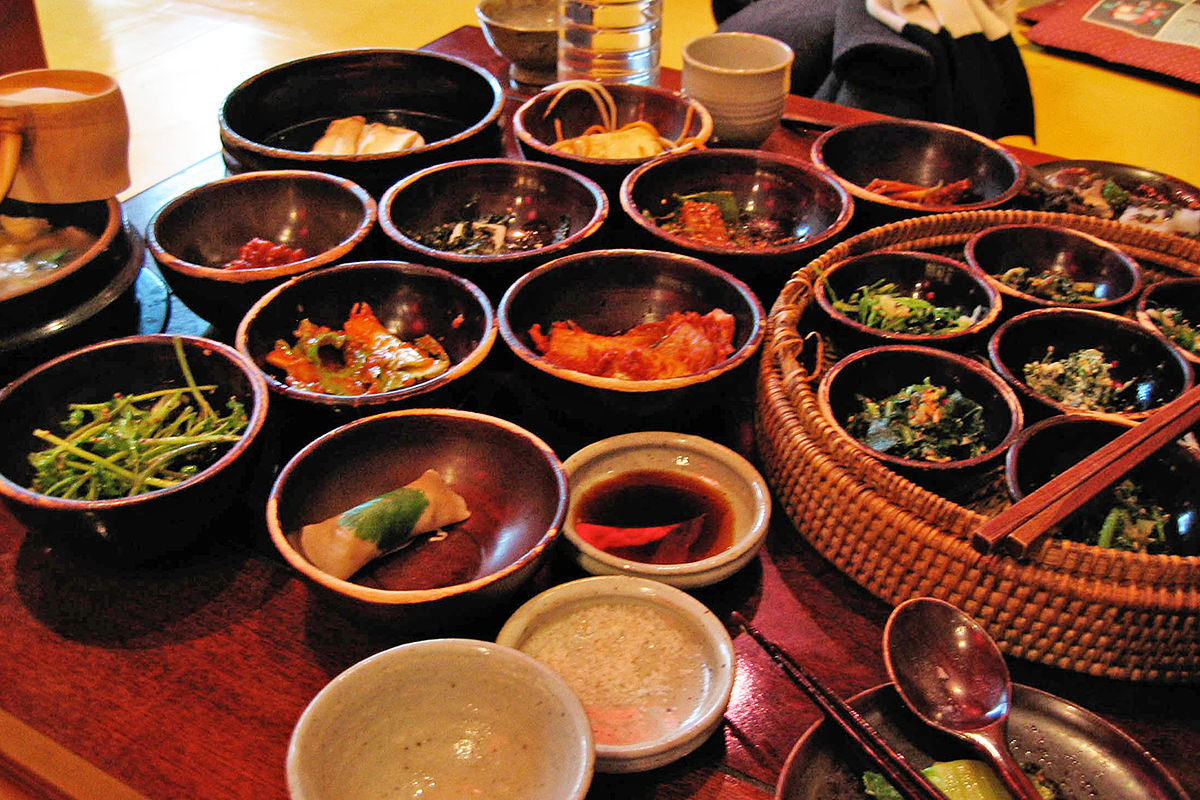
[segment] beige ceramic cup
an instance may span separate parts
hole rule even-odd
[[[129,124],[123,97],[115,79],[100,73],[77,70],[38,69],[0,75],[0,200],[9,195],[18,200],[42,203],[70,203],[109,199],[130,185],[128,166]]]
[[[706,107],[712,116],[715,143],[741,147],[756,147],[764,142],[779,123],[790,87],[791,67],[794,56],[792,49],[782,41],[764,35],[738,32],[719,32],[694,39],[685,45],[682,52],[683,64],[681,83],[683,91]]]

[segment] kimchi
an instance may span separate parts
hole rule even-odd
[[[596,376],[629,380],[653,380],[685,376],[708,369],[729,357],[735,351],[732,343],[736,323],[733,316],[721,309],[715,309],[705,314],[692,311],[671,313],[661,320],[643,323],[617,335],[602,335],[587,331],[571,320],[553,322],[548,333],[535,323],[529,331],[533,343],[542,356],[557,366]]]

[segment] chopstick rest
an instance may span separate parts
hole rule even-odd
[[[768,639],[738,612],[733,612],[731,619],[756,641],[797,687],[806,693],[835,725],[844,731],[869,759],[879,767],[884,775],[906,800],[946,800],[945,796],[882,737],[874,727],[838,695],[826,687],[776,644]]]
[[[1164,446],[1178,439],[1200,420],[1200,385],[1191,388],[1133,427],[981,525],[972,535],[972,545],[981,552],[988,553],[1000,549],[1018,558],[1026,556],[1035,543],[1056,525],[1139,463]]]

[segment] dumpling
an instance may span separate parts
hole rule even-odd
[[[416,131],[402,127],[375,122],[367,124],[359,135],[357,153],[361,154],[403,151],[425,145],[423,137]]]
[[[319,569],[339,579],[347,579],[372,560],[408,545],[415,537],[467,519],[470,514],[466,501],[451,488],[436,470],[429,469],[413,482],[356,506],[329,519],[302,527],[299,537],[299,546],[303,555]]]
[[[323,134],[313,146],[310,152],[328,155],[347,155],[403,151],[424,145],[425,141],[419,133],[407,128],[376,122],[367,122],[364,116],[356,115],[331,121]]]
[[[352,116],[331,121],[328,125],[324,134],[314,145],[310,152],[333,155],[348,155],[356,153],[359,138],[366,124],[364,116]]]

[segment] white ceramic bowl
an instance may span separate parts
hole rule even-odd
[[[340,800],[371,797],[465,798],[475,790],[491,800],[582,800],[590,787],[595,756],[590,726],[580,702],[559,676],[526,654],[492,643],[467,639],[431,639],[393,647],[355,664],[328,683],[307,706],[293,731],[286,757],[287,783],[291,800]]]
[[[766,482],[749,461],[731,449],[698,436],[670,432],[652,431],[625,434],[603,439],[576,452],[563,463],[571,492],[564,532],[578,564],[591,574],[633,575],[657,580],[684,589],[704,587],[729,577],[753,560],[764,542],[770,520],[771,498]],[[728,513],[727,531],[717,535],[716,546],[705,549],[708,555],[680,563],[652,563],[641,559],[645,553],[626,550],[609,551],[596,546],[581,536],[576,523],[585,520],[589,500],[604,490],[603,486],[616,486],[631,472],[666,473],[705,488],[724,500],[724,513]]]
[[[525,651],[559,673],[580,698],[593,727],[596,771],[610,773],[638,772],[662,766],[692,752],[719,728],[732,692],[735,660],[732,642],[724,626],[708,608],[687,593],[656,581],[626,576],[600,576],[571,581],[542,592],[520,607],[502,628],[496,642]]]

